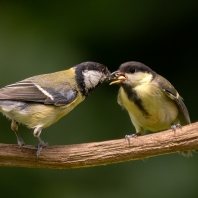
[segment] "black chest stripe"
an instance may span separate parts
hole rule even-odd
[[[130,88],[126,85],[125,85],[123,86],[122,86],[127,95],[129,100],[133,101],[135,104],[139,109],[142,113],[144,117],[150,117],[150,115],[146,110],[142,104],[142,100],[138,97],[138,95],[136,91]]]

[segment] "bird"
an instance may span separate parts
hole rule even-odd
[[[134,61],[129,61],[131,62],[126,62],[120,65],[119,69],[111,74],[111,81],[110,85],[116,84],[120,85],[117,100],[119,105],[125,109],[128,113],[133,125],[134,125],[136,132],[135,134],[127,135],[124,137],[130,142],[130,138],[135,137],[139,135],[144,135],[146,131],[155,132],[160,131],[171,128],[175,132],[177,127],[181,128],[180,120],[179,120],[178,116],[182,114],[185,119],[187,124],[191,123],[189,114],[187,109],[184,103],[182,98],[177,91],[169,81],[154,71],[143,63]]]
[[[79,104],[99,85],[109,79],[110,72],[107,67],[99,63],[87,61],[74,66],[69,69],[47,74],[37,75],[6,86],[0,89],[0,112],[11,120],[11,128],[14,132],[17,138],[17,141],[20,148],[25,144],[18,132],[18,126],[20,123],[34,130],[33,135],[38,138],[39,143],[37,149],[36,158],[38,158],[43,147],[49,145],[43,141],[40,136],[43,129],[48,127],[56,122],[71,111]]]

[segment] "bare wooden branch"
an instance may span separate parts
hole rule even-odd
[[[36,147],[32,146],[24,146],[21,151],[18,145],[4,144],[0,144],[0,166],[13,167],[41,168],[58,169],[66,169],[81,168],[93,166],[97,166],[140,159],[181,151],[198,150],[198,122],[185,126],[181,129],[177,129],[176,134],[171,130],[161,132],[143,136],[140,136],[136,138],[132,138],[130,145],[129,145],[127,140],[123,139],[100,142],[61,146],[49,146],[43,149],[40,156],[38,161],[36,161]]]

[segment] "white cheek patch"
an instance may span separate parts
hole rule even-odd
[[[102,72],[91,70],[85,70],[83,73],[85,86],[89,89],[89,88],[93,88],[97,85],[98,85],[99,82],[103,82],[104,81],[106,77]]]
[[[143,84],[147,84],[151,82],[149,81],[151,81],[153,77],[152,74],[148,73],[137,72],[131,75],[126,75],[126,76],[128,79],[129,85],[130,83],[132,87]]]

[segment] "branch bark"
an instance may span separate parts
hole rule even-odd
[[[129,145],[127,140],[123,138],[118,140],[114,140],[101,142],[87,143],[74,145],[54,146],[48,146],[42,150],[38,161],[36,161],[36,147],[32,146],[24,146],[21,151],[18,145],[4,144],[0,144],[0,166],[9,167],[18,167],[37,168],[60,169],[66,169],[83,168],[87,167],[104,165],[134,160],[143,159],[155,156],[182,151],[198,150],[198,122],[185,126],[181,129],[177,129],[176,134],[171,130],[161,132],[143,136],[140,136],[136,138],[132,138]]]

